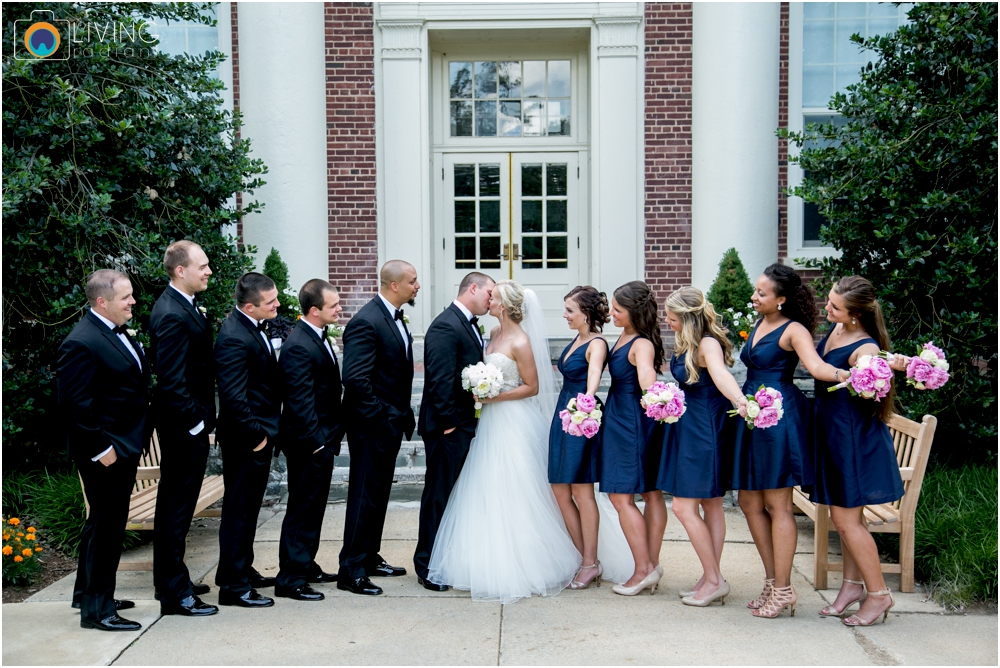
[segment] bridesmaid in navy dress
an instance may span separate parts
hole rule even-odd
[[[887,503],[900,499],[904,491],[891,436],[885,421],[893,411],[894,391],[878,402],[853,396],[846,389],[827,393],[830,383],[816,381],[815,463],[815,483],[811,498],[814,502],[828,505],[833,523],[840,535],[843,554],[843,582],[834,604],[819,611],[822,616],[841,616],[854,603],[861,602],[860,611],[843,621],[848,626],[869,625],[880,617],[884,620],[893,602],[883,578],[877,548],[862,515],[864,505]],[[850,369],[861,355],[876,355],[878,351],[891,349],[880,306],[871,283],[858,275],[839,279],[829,294],[826,308],[828,321],[835,324],[816,350],[824,360],[837,367]],[[867,586],[868,599],[862,597]]]
[[[563,376],[563,384],[550,429],[548,477],[568,530],[578,551],[583,555],[583,565],[569,585],[569,589],[585,589],[595,579],[599,587],[603,569],[597,557],[599,525],[599,513],[592,484],[597,481],[599,434],[589,439],[581,436],[571,436],[563,431],[559,412],[565,409],[570,399],[582,393],[595,397],[607,359],[608,344],[601,334],[604,324],[610,321],[607,296],[590,286],[578,286],[565,296],[563,317],[578,334],[559,357],[558,368]]]
[[[658,560],[668,517],[664,497],[655,487],[659,456],[658,448],[660,437],[657,422],[645,416],[639,402],[644,391],[656,381],[657,370],[663,366],[664,356],[658,321],[656,300],[649,286],[640,281],[634,281],[617,288],[612,299],[611,314],[614,325],[623,330],[611,353],[608,366],[612,381],[602,421],[599,483],[601,492],[607,492],[619,516],[620,523],[635,562],[635,571],[629,580],[612,588],[614,592],[624,595],[636,595],[648,587],[654,592],[663,573]],[[640,512],[634,501],[634,494],[641,494],[645,502],[645,513]]]
[[[761,316],[742,351],[741,358],[748,369],[743,391],[753,395],[762,384],[782,392],[784,416],[774,427],[749,429],[741,425],[736,431],[734,461],[733,488],[739,490],[739,501],[765,569],[765,584],[761,596],[747,604],[755,616],[774,618],[788,605],[793,616],[797,597],[790,580],[798,530],[793,516],[792,486],[812,486],[814,476],[809,428],[811,411],[804,396],[791,380],[799,360],[816,379],[838,382],[850,374],[822,361],[815,349],[812,336],[817,315],[813,293],[791,267],[772,263],[757,280],[752,300],[756,312]]]
[[[675,351],[670,362],[671,373],[685,393],[687,410],[679,421],[665,425],[657,488],[673,495],[672,509],[684,527],[703,567],[703,574],[692,590],[681,592],[683,604],[705,608],[714,600],[725,599],[731,588],[720,572],[720,562],[726,531],[722,497],[729,487],[734,423],[727,418],[726,411],[733,406],[745,407],[748,401],[727,367],[733,364],[733,345],[718,322],[714,307],[696,287],[684,287],[670,295],[666,301],[666,322],[675,334]],[[699,511],[699,505],[704,511],[704,520]]]

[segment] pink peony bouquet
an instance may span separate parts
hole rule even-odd
[[[930,341],[922,346],[920,353],[916,356],[909,358],[906,369],[907,384],[914,386],[917,390],[936,390],[946,384],[950,378],[949,367],[945,353]],[[891,361],[896,355],[881,350],[879,356]]]
[[[750,429],[756,428],[765,429],[775,426],[784,415],[783,406],[783,398],[781,392],[773,388],[761,385],[755,394],[746,396],[748,402],[745,419],[746,427]],[[739,414],[739,410],[730,410],[727,415],[734,416]]]
[[[646,416],[664,423],[674,423],[686,412],[685,394],[676,383],[665,383],[657,381],[647,389],[640,402],[645,411]]]
[[[832,392],[846,387],[853,395],[878,401],[885,397],[890,391],[893,372],[887,361],[881,357],[868,355],[861,355],[850,371],[851,375],[847,381],[831,386],[827,391]]]
[[[599,430],[603,413],[598,404],[596,396],[580,393],[576,397],[569,400],[566,409],[560,411],[559,416],[562,422],[563,431],[573,436],[579,436],[590,438],[596,436]]]

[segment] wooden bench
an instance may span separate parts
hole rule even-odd
[[[905,493],[901,499],[891,503],[865,506],[863,514],[870,532],[900,534],[899,564],[881,563],[882,573],[900,573],[900,592],[914,591],[914,547],[915,513],[937,423],[935,416],[924,415],[921,424],[894,414],[888,421]],[[799,487],[793,489],[793,503],[814,521],[814,589],[828,589],[828,571],[843,572],[843,562],[829,562],[828,545],[828,532],[835,529],[831,523],[828,506],[811,502]]]
[[[153,530],[155,526],[155,509],[160,473],[160,450],[157,433],[154,431],[148,451],[142,454],[133,491],[131,495],[126,529],[136,531]],[[204,478],[194,512],[194,517],[221,517],[221,509],[208,508],[224,496],[224,484],[222,475],[209,475]],[[152,561],[131,562],[121,561],[118,570],[153,570]],[[84,489],[84,497],[87,515],[89,516],[89,505]],[[214,444],[215,437],[213,433],[209,437],[210,444]]]

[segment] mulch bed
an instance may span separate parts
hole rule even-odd
[[[37,574],[32,584],[21,586],[16,586],[4,584],[2,591],[2,600],[4,604],[21,602],[72,572],[76,570],[78,562],[75,558],[69,557],[51,547],[46,547],[45,557],[39,560],[43,562],[43,570]]]

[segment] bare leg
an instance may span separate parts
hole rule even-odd
[[[797,542],[797,528],[794,520],[791,488],[780,488],[782,489],[764,490],[763,495],[766,510],[771,520],[771,541],[773,548],[775,588],[789,587],[793,560]]]
[[[672,507],[675,514],[684,527],[703,567],[704,574],[697,587],[695,598],[703,599],[715,592],[721,584],[722,578],[719,567],[718,557],[710,528],[699,512],[699,500],[695,499],[674,497]]]
[[[830,506],[831,517],[841,538],[844,555],[844,576],[853,579],[863,579],[869,593],[881,591],[886,588],[875,543],[863,520],[863,507],[851,508],[844,508]],[[890,606],[891,600],[889,596],[869,596],[862,604],[857,615],[869,622]],[[851,563],[849,575],[848,552]]]
[[[765,579],[775,579],[774,549],[772,542],[772,533],[771,518],[764,505],[764,493],[760,491],[740,490],[738,496],[739,505],[745,516],[754,542],[765,569]]]
[[[565,523],[566,527],[575,546],[582,555],[584,551],[583,533],[581,525],[581,515],[574,501],[570,484],[552,484],[551,486]],[[591,563],[586,560],[584,556],[584,563]]]
[[[593,484],[575,484],[571,486],[572,496],[576,506],[579,510],[579,518],[581,527],[583,548],[581,552],[583,559],[583,566],[574,580],[581,583],[588,583],[596,577],[599,573],[597,552],[598,548],[599,516],[598,506],[596,502]]]
[[[654,567],[659,564],[659,557],[668,520],[668,516],[664,497],[661,491],[655,490],[641,495],[645,502],[644,519],[646,525],[647,543],[649,550],[649,558]]]
[[[643,515],[638,509],[634,501],[634,494],[609,494],[610,499],[618,513],[621,526],[635,561],[635,570],[633,576],[626,582],[624,586],[635,586],[640,582],[654,569],[654,565],[649,559],[649,550],[647,542],[647,529]]]

